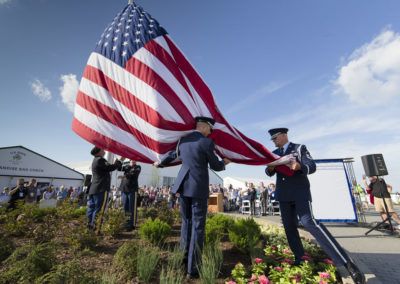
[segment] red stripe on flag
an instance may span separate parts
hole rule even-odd
[[[147,122],[152,125],[158,128],[169,130],[182,131],[193,129],[193,121],[188,125],[182,124],[177,122],[171,121],[165,119],[155,110],[133,95],[127,90],[118,84],[113,80],[107,76],[100,70],[92,66],[88,65],[85,69],[83,76],[84,77],[107,90],[114,99],[118,101],[130,110]]]
[[[213,118],[216,118],[215,102],[211,92],[208,87],[203,81],[196,71],[180,51],[169,38],[168,36],[164,36],[165,41],[166,40],[175,60],[182,71],[191,83],[208,108]]]
[[[125,157],[132,159],[136,161],[147,163],[152,163],[152,161],[147,157],[131,148],[127,147],[126,145],[122,144],[117,141],[105,136],[98,132],[85,125],[75,118],[74,117],[72,125],[72,130],[84,139],[94,145],[98,146],[98,147],[108,151],[119,155]]]
[[[146,49],[156,57],[161,62],[162,62],[165,67],[173,74],[176,79],[193,99],[193,97],[187,84],[182,74],[173,58],[170,55],[163,47],[159,45],[156,41],[152,40],[147,43],[144,47]]]
[[[127,62],[125,68],[126,70],[150,86],[154,89],[161,95],[173,106],[178,110],[180,115],[186,124],[190,125],[194,124],[192,115],[187,108],[173,90],[155,71],[145,64],[133,57],[131,57]]]
[[[97,116],[111,123],[117,127],[129,133],[136,137],[139,142],[144,146],[160,154],[164,153],[171,150],[175,148],[176,143],[162,143],[154,140],[132,126],[125,122],[125,121],[119,112],[109,107],[79,91],[75,102],[83,108]]]

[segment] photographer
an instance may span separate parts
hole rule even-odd
[[[8,193],[10,197],[9,204],[7,208],[7,210],[14,209],[16,208],[16,202],[19,200],[24,200],[27,193],[27,190],[25,186],[24,188],[24,180],[23,178],[19,178],[18,181],[17,186],[10,191]]]

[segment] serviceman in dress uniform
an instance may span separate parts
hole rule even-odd
[[[138,178],[141,171],[141,166],[136,164],[137,161],[131,160],[129,165],[121,167],[124,174],[123,178],[121,182],[120,189],[122,193],[122,199],[123,203],[124,215],[126,218],[126,222],[125,226],[127,231],[131,231],[135,228],[137,219],[137,214],[138,182]]]
[[[280,156],[291,154],[297,159],[291,163],[291,168],[294,172],[292,176],[288,176],[276,171],[274,166],[268,166],[265,171],[268,176],[272,176],[277,173],[276,186],[276,200],[280,202],[280,208],[283,225],[285,230],[289,245],[295,256],[295,265],[299,265],[304,255],[304,249],[302,245],[297,227],[299,218],[305,229],[313,235],[320,245],[331,258],[337,267],[345,266],[355,283],[365,283],[365,277],[326,228],[323,224],[314,219],[311,200],[310,184],[307,175],[314,173],[316,170],[316,165],[307,149],[305,145],[295,144],[288,141],[287,128],[275,128],[268,131],[271,135],[271,139],[278,148],[272,152]]]
[[[157,167],[163,167],[179,157],[182,161],[182,165],[174,184],[172,192],[180,194],[181,214],[182,219],[180,247],[184,254],[187,261],[187,276],[193,278],[198,278],[198,273],[197,266],[201,264],[201,257],[203,245],[209,194],[209,182],[208,165],[215,171],[220,171],[225,169],[225,165],[231,162],[227,159],[219,160],[215,152],[215,146],[213,140],[206,137],[212,133],[215,120],[208,117],[195,117],[196,129],[190,134],[181,138],[176,149],[171,151],[159,162],[153,163]]]
[[[101,227],[103,215],[106,208],[106,204],[108,199],[108,193],[110,189],[111,181],[110,173],[120,167],[124,158],[121,158],[119,162],[119,160],[115,159],[114,164],[109,164],[103,157],[105,154],[104,150],[99,148],[95,146],[91,151],[91,153],[94,157],[92,164],[92,180],[89,192],[87,206],[88,204],[87,217],[88,227],[96,232],[96,234],[99,234]]]

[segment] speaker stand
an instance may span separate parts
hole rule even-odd
[[[387,205],[385,199],[386,198],[382,198],[384,204],[385,210],[385,214],[386,212],[387,217],[386,219],[379,223],[375,226],[365,233],[365,235],[368,235],[371,231],[376,230],[382,225],[388,221],[390,225],[390,234],[394,234],[394,231],[391,218],[392,218],[389,212],[388,211]]]

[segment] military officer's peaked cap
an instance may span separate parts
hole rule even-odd
[[[206,117],[197,116],[199,117],[195,117],[195,121],[198,122],[203,122],[209,124],[212,129],[216,121],[212,118]]]
[[[94,156],[99,153],[101,149],[96,146],[94,147],[93,148],[90,153],[92,153],[90,154]]]
[[[268,130],[268,131],[271,136],[271,140],[276,138],[279,134],[286,134],[288,132],[288,128],[276,128],[272,129]]]

